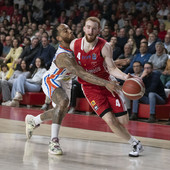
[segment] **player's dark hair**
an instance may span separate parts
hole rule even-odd
[[[56,38],[58,34],[58,26],[54,26],[53,30],[52,31],[52,36],[56,41],[57,39]]]

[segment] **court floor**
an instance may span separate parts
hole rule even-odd
[[[134,136],[134,134],[144,145],[144,151],[139,158],[135,158],[127,157],[130,150],[130,145],[118,137],[116,137],[98,117],[93,116],[71,115],[67,115],[63,123],[60,133],[60,143],[65,155],[60,156],[48,155],[48,144],[50,137],[50,122],[41,125],[35,132],[33,136],[30,140],[26,140],[24,118],[27,113],[35,115],[41,112],[38,110],[6,107],[4,106],[0,106],[0,170],[68,170],[118,170],[161,170],[168,169],[170,160],[170,126],[144,123],[130,121],[128,128]],[[73,125],[77,122],[77,126]],[[94,124],[91,127],[90,124]]]

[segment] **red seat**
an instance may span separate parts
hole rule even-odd
[[[27,92],[23,95],[23,99],[20,103],[20,104],[31,105],[43,105],[45,102],[45,94],[42,92]]]
[[[156,114],[155,112],[156,119],[169,119],[170,117],[170,94],[169,97],[168,96],[167,101],[165,105],[156,105],[156,111],[155,109]],[[139,104],[138,117],[141,118],[149,118],[150,116],[150,108],[149,104]]]

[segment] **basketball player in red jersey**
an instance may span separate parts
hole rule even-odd
[[[125,80],[131,76],[124,73],[116,67],[112,59],[112,50],[110,45],[103,39],[98,37],[98,35],[100,32],[100,20],[95,17],[89,17],[86,21],[83,29],[86,35],[82,38],[73,40],[70,45],[70,47],[74,52],[77,63],[83,67],[86,71],[106,80],[110,80],[110,75],[119,79]],[[129,156],[136,157],[140,155],[138,154],[144,150],[140,142],[135,137],[131,136],[127,130],[122,124],[127,124],[129,119],[126,108],[123,95],[121,95],[121,92],[117,93],[111,93],[104,87],[92,84],[85,81],[78,77],[79,82],[82,84],[82,88],[85,96],[95,112],[104,120],[115,134],[121,137],[127,141],[133,146],[133,150],[129,154]]]

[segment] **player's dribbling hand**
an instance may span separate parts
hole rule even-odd
[[[119,82],[115,81],[110,81],[110,82],[106,84],[106,86],[107,90],[111,92],[114,97],[115,97],[114,92],[116,93],[120,93],[118,92],[122,89],[121,88],[119,84]]]
[[[133,78],[134,76],[129,73],[125,76],[125,80],[130,79],[128,78]]]

